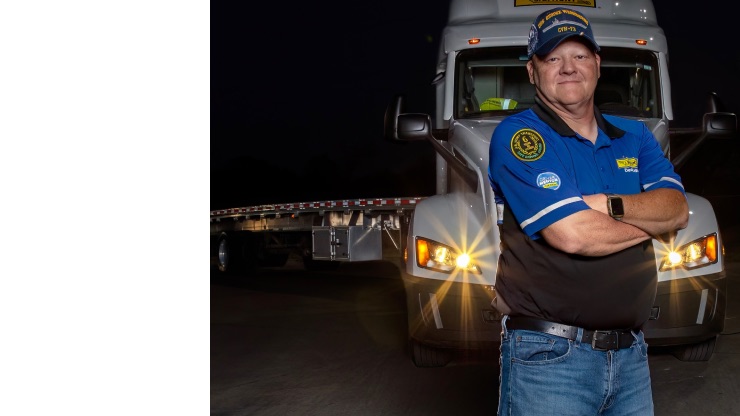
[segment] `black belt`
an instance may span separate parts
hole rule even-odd
[[[590,344],[594,350],[604,351],[630,347],[635,339],[631,332],[634,330],[584,330],[582,334],[581,342]],[[577,339],[578,331],[578,327],[561,324],[529,317],[515,316],[510,316],[505,325],[509,329],[530,330],[549,334],[573,340]]]

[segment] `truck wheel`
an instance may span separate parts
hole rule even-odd
[[[233,234],[222,233],[219,237],[217,245],[217,254],[216,263],[219,271],[226,275],[232,275],[240,273],[248,273],[254,270],[256,266],[256,247],[253,240],[250,235],[246,234],[237,235]]]
[[[421,343],[412,339],[410,342],[411,351],[412,355],[412,359],[416,367],[445,367],[452,359],[452,351],[448,349],[432,347]]]
[[[232,245],[229,240],[224,232],[219,238],[217,248],[217,266],[219,271],[223,273],[228,273],[232,257],[234,257],[234,253],[231,252],[232,248],[231,247]]]
[[[673,354],[678,360],[691,362],[698,361],[708,361],[713,354],[718,336],[715,336],[707,340],[699,343],[678,347],[673,350]]]

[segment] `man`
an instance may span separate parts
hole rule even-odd
[[[490,147],[489,178],[499,206],[502,241],[494,305],[502,314],[499,415],[637,415],[654,414],[646,345],[641,327],[648,320],[657,289],[656,265],[651,239],[687,226],[688,207],[682,183],[652,134],[642,122],[601,114],[594,105],[594,93],[600,73],[600,48],[594,38],[591,26],[584,14],[567,8],[555,8],[539,15],[529,33],[527,72],[536,89],[536,106],[505,119],[494,131]]]

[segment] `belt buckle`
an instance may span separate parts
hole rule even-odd
[[[599,331],[597,330],[593,332],[591,345],[593,350],[600,351],[605,351],[617,349],[619,348],[619,333],[616,331]]]

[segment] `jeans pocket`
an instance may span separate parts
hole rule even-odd
[[[522,330],[516,330],[511,334],[514,348],[511,359],[515,362],[525,364],[543,364],[559,362],[564,360],[570,354],[572,343],[570,340],[564,338],[532,331]]]

